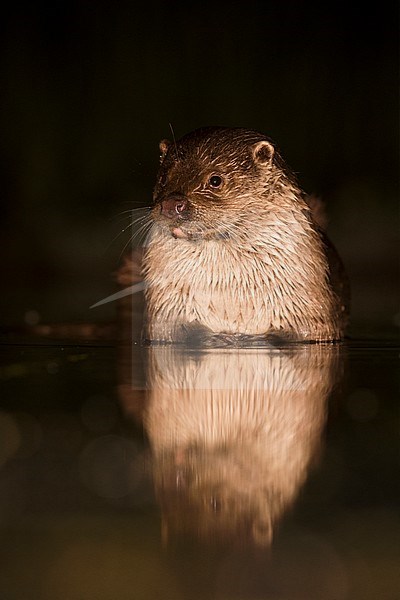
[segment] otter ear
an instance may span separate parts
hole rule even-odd
[[[266,165],[271,163],[274,153],[274,148],[271,143],[266,140],[263,140],[253,145],[252,150],[253,158],[255,162],[262,165]]]
[[[160,154],[160,164],[163,161],[168,151],[168,149],[170,145],[170,141],[166,139],[162,139],[159,144]]]

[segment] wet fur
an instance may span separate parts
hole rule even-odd
[[[153,221],[144,258],[144,273],[147,284],[147,315],[146,336],[148,340],[166,343],[188,339],[191,328],[200,328],[210,334],[265,336],[282,332],[294,339],[321,341],[340,339],[344,333],[347,312],[341,286],[332,275],[334,271],[335,253],[331,248],[329,261],[327,248],[331,246],[313,217],[305,195],[270,140],[258,132],[241,129],[207,128],[189,134],[171,146],[161,142],[162,161],[154,194]],[[159,204],[173,193],[179,193],[188,200],[188,210],[185,219],[166,219],[161,212]],[[210,190],[206,183],[213,172],[219,174],[226,180],[221,191]],[[173,230],[178,227],[185,234],[185,239],[175,239]]]

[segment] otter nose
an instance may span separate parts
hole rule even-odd
[[[187,209],[188,202],[184,196],[177,195],[175,196],[171,196],[165,199],[161,203],[161,212],[165,217],[173,219],[179,216],[183,216],[183,214]]]

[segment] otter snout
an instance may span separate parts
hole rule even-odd
[[[171,219],[175,219],[178,217],[184,217],[188,210],[188,201],[183,195],[175,194],[168,197],[161,201],[161,214],[166,217]]]

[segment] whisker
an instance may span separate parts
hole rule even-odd
[[[122,249],[122,250],[119,256],[119,260],[120,260],[129,245],[138,237],[144,235],[145,231],[147,233],[149,232],[145,230],[149,230],[152,224],[153,223],[149,220],[141,225],[141,226],[129,239]]]
[[[151,206],[147,206],[145,207],[144,207],[129,209],[122,211],[111,217],[111,220],[117,219],[119,217],[128,215],[129,216],[135,213],[139,213],[142,212],[146,215],[150,211],[152,207]]]
[[[137,245],[141,245],[141,243],[149,231],[152,225],[152,221],[147,222],[143,223],[139,229],[134,232],[131,238],[131,243],[135,242]]]
[[[175,150],[176,156],[178,159],[178,152],[176,140],[174,130],[172,124],[173,123],[169,123],[169,126],[172,134]]]
[[[147,214],[144,214],[137,217],[130,222],[119,231],[107,246],[106,250],[107,252],[114,242],[129,229],[131,229],[138,224],[140,225],[137,232],[132,235],[128,243],[135,238],[140,231],[147,226],[147,224],[151,225],[150,212],[147,212]]]
[[[131,220],[131,215],[126,215],[118,219],[118,222],[121,223],[128,221],[130,222],[130,225],[126,225],[125,227],[127,227],[131,226],[131,225],[145,220],[149,217],[150,213],[146,213],[148,214],[141,215]],[[114,222],[117,222],[116,218]]]

